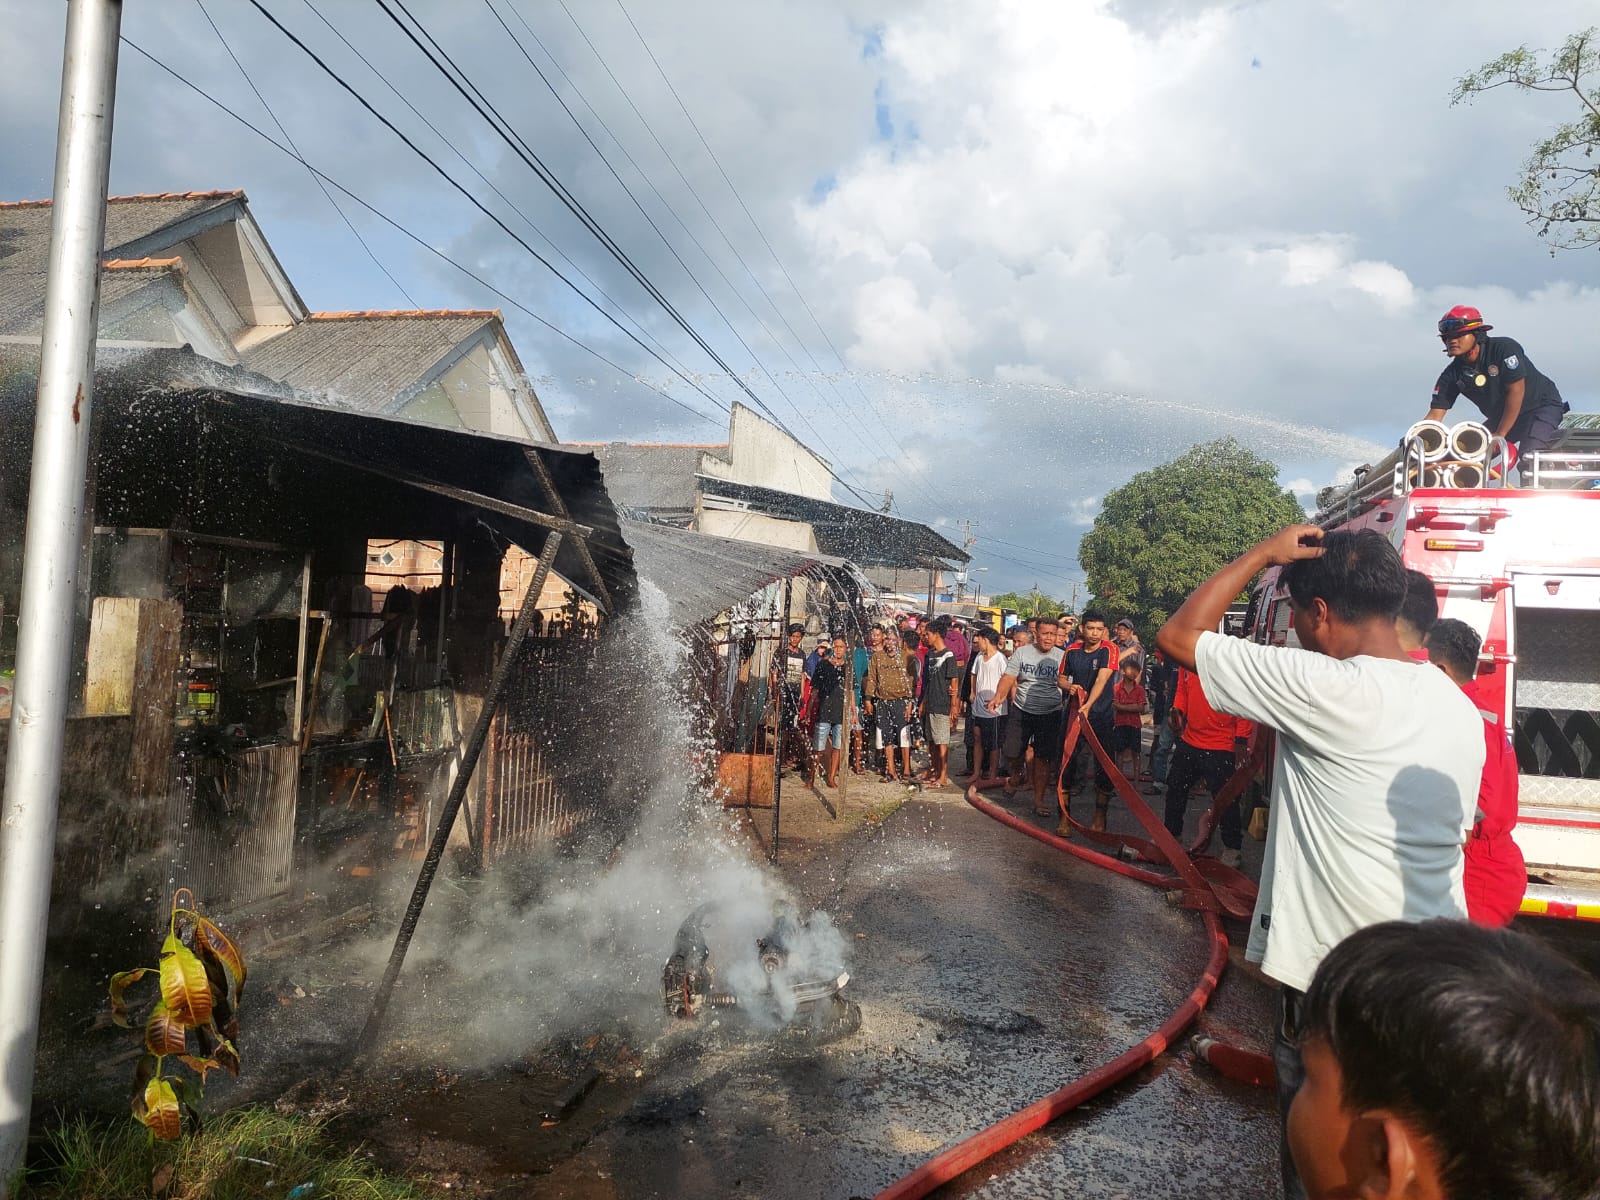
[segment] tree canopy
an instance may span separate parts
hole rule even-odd
[[[1063,603],[1034,588],[1027,593],[1007,592],[991,596],[988,601],[989,606],[1015,611],[1020,617],[1025,618],[1043,615],[1058,615],[1066,609]]]
[[[1083,537],[1078,554],[1091,590],[1110,620],[1130,617],[1142,638],[1150,639],[1181,602],[1218,568],[1281,527],[1306,518],[1295,497],[1277,484],[1277,467],[1228,438],[1196,446],[1172,462],[1134,476],[1127,484],[1108,493],[1091,531]]]
[[[1564,121],[1537,143],[1525,165],[1522,178],[1507,190],[1510,198],[1528,217],[1530,225],[1555,248],[1580,248],[1600,245],[1600,27],[1573,34],[1554,52],[1533,52],[1525,46],[1506,53],[1458,80],[1451,101],[1458,104],[1502,86],[1533,92],[1569,93],[1575,102],[1576,120]]]

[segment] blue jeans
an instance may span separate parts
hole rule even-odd
[[[836,749],[843,749],[844,727],[843,723],[835,724],[819,720],[814,723],[813,749],[818,752],[825,750],[830,743]]]
[[[1280,1118],[1280,1167],[1284,1200],[1308,1200],[1291,1155],[1288,1138],[1288,1117],[1290,1105],[1304,1081],[1304,1068],[1299,1045],[1299,1026],[1303,992],[1282,985],[1277,1006],[1277,1019],[1274,1031],[1272,1056],[1276,1071]]]
[[[1152,775],[1155,782],[1164,783],[1167,777],[1170,758],[1175,744],[1176,736],[1168,723],[1161,722],[1152,764]]]

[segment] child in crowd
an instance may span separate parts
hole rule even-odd
[[[1591,1200],[1600,1194],[1600,982],[1532,937],[1461,921],[1435,919],[1420,923],[1388,922],[1357,930],[1325,956],[1305,994],[1298,1033],[1306,1076],[1287,1114],[1287,1136],[1299,1176],[1311,1200],[1386,1198],[1403,1200]]]
[[[1110,751],[1121,772],[1129,779],[1137,778],[1142,747],[1142,718],[1147,706],[1147,693],[1140,681],[1142,662],[1137,656],[1121,660],[1120,673],[1113,692],[1114,723]]]

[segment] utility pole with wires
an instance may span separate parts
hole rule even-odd
[[[18,623],[15,686],[5,776],[4,819],[0,821],[0,1200],[5,1199],[24,1159],[36,1062],[47,925],[68,703],[77,578],[83,540],[94,382],[101,254],[104,241],[122,0],[72,0],[68,3],[44,311]]]

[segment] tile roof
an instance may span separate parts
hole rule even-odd
[[[13,332],[36,322],[37,313],[42,310],[53,204],[49,199],[0,203],[0,331]],[[166,227],[244,198],[242,190],[120,196],[108,198],[104,249],[123,270],[130,262],[150,265],[163,260],[129,260],[116,258],[117,248],[137,242]],[[112,277],[107,275],[102,284],[109,285]]]
[[[139,259],[107,259],[102,262],[103,270],[130,271],[135,270],[149,270],[186,269],[181,255],[160,258],[146,257]]]
[[[312,314],[310,319],[242,352],[242,363],[250,370],[305,392],[328,395],[357,410],[382,413],[447,355],[499,314],[491,310],[421,310],[392,312]]]
[[[44,281],[41,275],[0,270],[0,334],[32,335],[42,331],[44,303]],[[109,260],[103,263],[100,296],[101,310],[152,285],[155,280],[171,275],[181,275],[187,270],[180,256],[164,258],[147,258],[135,260]]]

